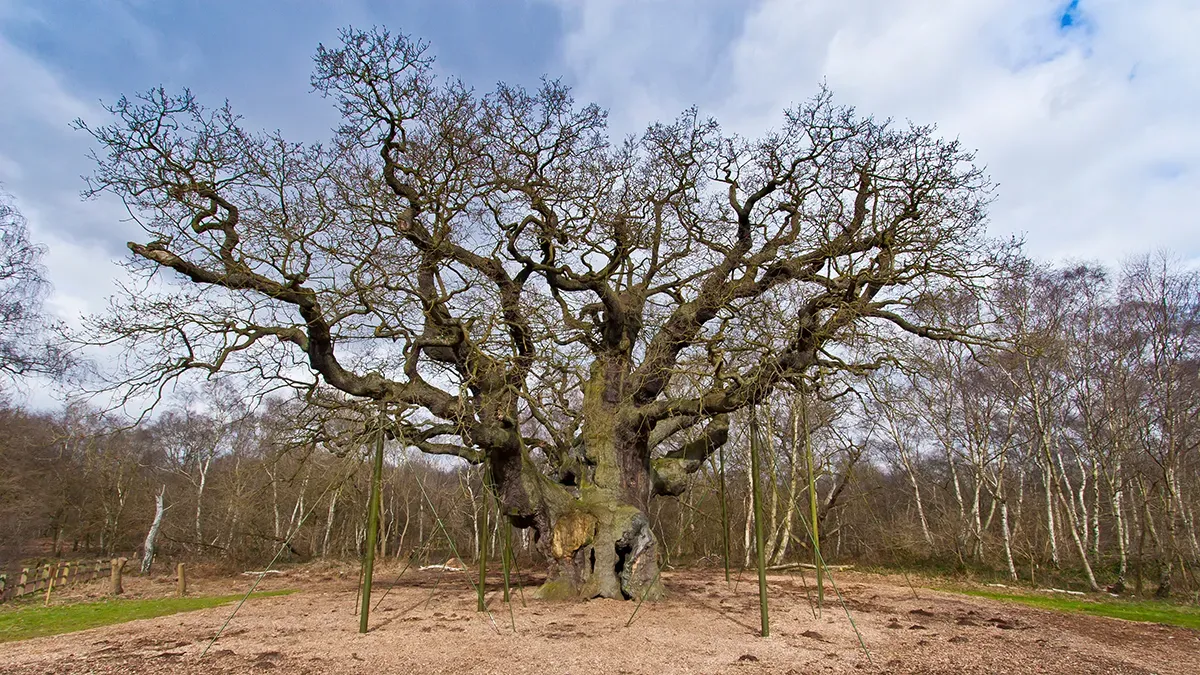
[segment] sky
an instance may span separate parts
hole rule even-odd
[[[102,311],[121,278],[126,241],[141,237],[120,204],[110,199],[81,201],[82,177],[92,172],[90,137],[70,126],[75,117],[96,124],[108,121],[101,104],[160,85],[176,91],[188,86],[209,107],[228,100],[250,128],[278,129],[294,140],[317,141],[338,123],[332,106],[309,89],[312,58],[318,43],[335,44],[339,27],[381,25],[429,40],[440,71],[486,91],[500,81],[533,86],[545,74],[573,86],[577,100],[607,107],[614,136],[635,133],[651,121],[671,119],[692,104],[738,134],[758,135],[779,124],[782,110],[810,98],[823,83],[862,114],[930,125],[973,150],[999,187],[988,221],[992,234],[1022,236],[1028,253],[1045,261],[1094,260],[1114,266],[1130,256],[1167,249],[1192,264],[1200,263],[1200,220],[1193,205],[1200,183],[1200,7],[1194,0],[529,0],[328,0],[0,0],[0,183],[27,218],[33,238],[49,247],[44,263],[53,288],[46,307],[56,317],[75,324],[82,314]],[[33,404],[46,403],[48,393],[28,391]]]

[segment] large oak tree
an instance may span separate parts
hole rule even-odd
[[[338,46],[318,48],[312,85],[338,106],[343,122],[327,144],[302,144],[245,129],[230,108],[205,109],[190,95],[156,90],[112,105],[109,125],[79,124],[101,145],[88,193],[117,194],[148,231],[146,243],[130,242],[130,267],[148,280],[91,323],[93,342],[122,341],[128,348],[120,376],[128,394],[152,392],[189,371],[251,373],[269,386],[333,388],[350,400],[384,403],[391,434],[422,450],[487,464],[504,513],[519,527],[532,527],[552,566],[546,594],[620,598],[658,595],[657,545],[645,512],[652,495],[676,494],[728,436],[729,416],[816,367],[851,369],[887,358],[886,337],[904,332],[952,340],[966,327],[925,321],[940,294],[970,292],[984,282],[1007,249],[982,234],[990,183],[959,144],[938,139],[932,128],[879,122],[835,105],[826,91],[786,113],[778,130],[754,140],[731,135],[693,111],[620,141],[608,137],[604,110],[576,104],[565,86],[550,80],[534,91],[503,85],[483,95],[457,80],[436,78],[425,44],[403,35],[345,30]]]

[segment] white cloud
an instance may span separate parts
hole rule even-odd
[[[722,89],[729,69],[723,52],[740,31],[742,5],[718,0],[699,0],[687,3],[687,11],[681,11],[680,3],[663,0],[598,0],[587,2],[557,0],[569,31],[562,42],[561,58],[567,72],[550,71],[550,76],[567,75],[576,88],[577,97],[586,101],[597,100],[609,108],[614,130],[619,134],[637,132],[650,120],[671,119],[687,107]]]
[[[65,122],[80,117],[95,117],[101,111],[97,106],[88,104],[70,93],[61,83],[59,78],[44,65],[4,39],[0,37],[0,63],[5,64],[0,70],[0,91],[4,92],[5,108],[4,115],[6,123],[43,124],[50,120],[61,121],[61,131],[68,130]]]
[[[0,36],[0,150],[0,181],[26,219],[33,240],[48,246],[43,263],[52,286],[44,306],[50,317],[78,327],[82,315],[103,310],[123,270],[112,261],[119,254],[114,243],[125,231],[120,222],[129,216],[112,199],[81,202],[79,192],[83,185],[79,177],[91,168],[86,156],[87,142],[68,124],[73,118],[102,119],[107,114],[95,103],[88,102],[68,85],[60,74]],[[25,404],[45,410],[55,406],[56,386],[37,378],[32,378],[10,392]],[[6,16],[4,7],[0,5],[0,17]]]
[[[575,85],[578,98],[608,106],[616,134],[635,132],[651,121],[671,118],[693,103],[739,133],[757,134],[777,123],[782,110],[811,96],[825,79],[841,102],[855,105],[864,114],[938,124],[943,134],[974,148],[1000,187],[991,222],[996,234],[1026,233],[1030,252],[1048,258],[1082,257],[1117,262],[1124,256],[1164,247],[1200,262],[1200,225],[1190,206],[1200,190],[1200,134],[1200,48],[1193,31],[1200,23],[1200,4],[1184,0],[1080,0],[1074,27],[1062,32],[1058,22],[1067,0],[761,0],[753,4],[718,0],[552,0],[564,15],[560,62],[545,68]],[[138,232],[117,203],[79,201],[80,175],[90,172],[87,137],[68,128],[70,119],[106,120],[96,101],[116,94],[70,70],[72,64],[26,52],[0,34],[0,180],[17,198],[36,237],[51,245],[47,265],[55,290],[48,305],[57,316],[74,323],[82,313],[102,310],[121,269],[111,261],[123,255],[123,242]],[[123,8],[95,41],[130,41],[144,60],[162,68],[130,64],[140,82],[194,75],[201,50],[168,40],[160,30],[138,22],[138,13]],[[244,81],[273,82],[279,75],[248,62],[244,80],[213,74],[214,95],[249,98],[255,125],[324,128],[327,108],[314,98],[312,111],[298,109],[290,95],[247,97]],[[37,3],[0,0],[0,26],[47,24]],[[461,47],[435,44],[442,53]]]
[[[754,135],[775,124],[782,110],[810,96],[824,79],[841,102],[854,105],[864,114],[938,124],[942,133],[976,149],[1000,188],[991,216],[994,233],[1025,233],[1032,254],[1050,258],[1098,258],[1112,263],[1131,253],[1169,247],[1188,257],[1200,256],[1200,225],[1188,205],[1200,186],[1200,127],[1194,123],[1194,111],[1200,108],[1200,49],[1188,27],[1200,26],[1200,7],[1183,1],[1080,0],[1071,28],[1060,31],[1059,21],[1067,2],[1040,0],[865,0],[831,3],[766,0],[747,12],[738,34],[709,69],[720,76],[723,87],[712,88],[712,75],[671,65],[698,56],[713,45],[673,39],[701,20],[683,11],[668,15],[637,3],[594,1],[574,13],[562,55],[583,95],[592,95],[614,110],[624,132],[695,103],[733,130]]]

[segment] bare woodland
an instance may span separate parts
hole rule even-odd
[[[148,572],[156,557],[214,559],[245,566],[364,554],[371,445],[381,433],[387,444],[377,556],[427,560],[500,554],[510,541],[520,564],[549,571],[544,597],[654,598],[664,591],[659,571],[667,565],[753,562],[751,428],[761,436],[762,555],[769,566],[811,559],[815,530],[826,561],[931,566],[1160,597],[1200,591],[1200,274],[1164,253],[1134,257],[1113,269],[1090,263],[1044,264],[985,232],[993,186],[973,155],[928,127],[877,120],[836,104],[827,90],[784,114],[777,130],[753,140],[729,134],[694,110],[626,139],[610,138],[603,109],[576,103],[563,84],[548,79],[536,91],[502,85],[485,94],[436,74],[425,44],[403,35],[346,30],[339,45],[318,48],[312,85],[341,112],[342,125],[321,145],[245,129],[233,110],[158,89],[114,103],[110,119],[76,122],[95,142],[95,169],[86,193],[120,197],[147,232],[125,262],[141,283],[55,346],[27,350],[52,329],[38,322],[38,255],[14,207],[4,205],[0,293],[0,370],[65,372],[64,380],[154,410],[136,421],[82,401],[42,414],[7,404],[0,415],[0,564],[41,556],[131,556]],[[93,370],[72,362],[94,353],[107,354]]]

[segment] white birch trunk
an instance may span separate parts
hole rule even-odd
[[[323,559],[328,556],[328,551],[336,510],[336,505],[342,488],[338,487],[332,495],[327,513],[327,520],[322,543],[321,555]]]
[[[156,541],[160,531],[165,511],[165,485],[163,485],[155,497],[155,515],[144,542],[141,569],[142,575],[150,572],[155,552]]]
[[[768,479],[770,487],[770,503],[768,520],[765,529],[769,538],[767,542],[768,548],[765,557],[769,565],[774,559],[778,545],[778,521],[779,491],[777,471],[777,459],[774,444],[774,418],[773,413],[768,406],[766,418],[766,441],[765,445]]]
[[[798,405],[805,405],[797,393],[791,411],[791,420],[792,442],[789,448],[789,464],[791,473],[789,482],[788,499],[781,541],[773,559],[770,564],[775,565],[780,564],[784,558],[794,536],[794,515],[798,507],[800,467],[800,411]]]
[[[208,455],[200,464],[200,473],[197,485],[195,516],[195,540],[198,547],[204,542],[202,531],[203,496],[206,488],[207,478],[212,459],[212,455]]]
[[[1074,514],[1071,509],[1067,509],[1067,514],[1071,535],[1081,559],[1081,563],[1083,567],[1088,580],[1090,589],[1095,592],[1099,592],[1101,590],[1097,582],[1091,565],[1087,555],[1085,546],[1079,532],[1079,528]],[[1060,497],[1064,502],[1069,500],[1060,493]]]
[[[1123,492],[1122,487],[1112,481],[1112,513],[1116,529],[1116,534],[1119,558],[1119,578],[1123,581],[1127,573],[1127,536],[1126,527],[1123,515],[1122,502]],[[1117,469],[1118,474],[1120,465],[1118,462]]]
[[[1006,563],[1009,571],[1010,579],[1015,582],[1019,580],[1016,569],[1012,551],[1008,507],[1006,501],[1000,501],[1000,510],[1003,542],[1005,553]]]
[[[1056,526],[1054,514],[1055,509],[1053,484],[1054,480],[1051,472],[1053,468],[1052,464],[1047,460],[1043,473],[1043,477],[1048,538],[1051,551],[1051,557],[1054,567],[1057,568],[1061,565],[1056,532]]]

